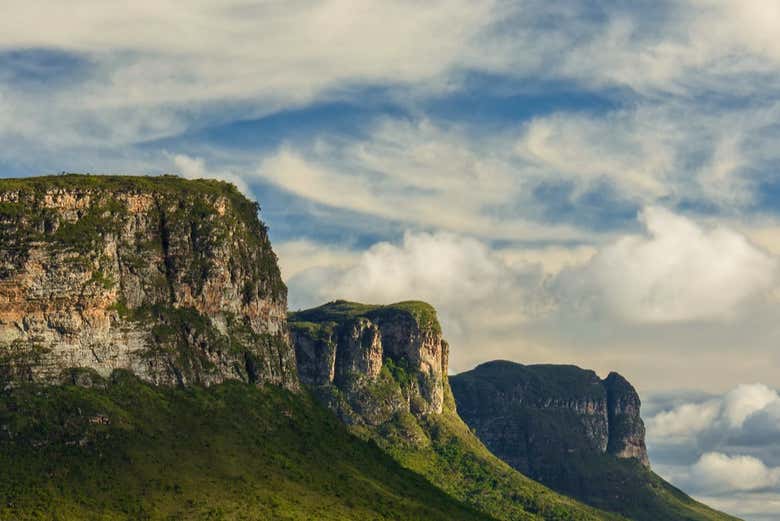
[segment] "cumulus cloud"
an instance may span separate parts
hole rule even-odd
[[[591,307],[603,305],[614,315],[633,322],[655,323],[733,318],[747,300],[769,292],[775,283],[776,260],[735,231],[723,227],[705,228],[691,220],[659,207],[649,207],[642,211],[639,218],[646,231],[645,235],[626,236],[603,248],[588,264],[565,273],[558,282],[565,297],[576,299],[587,298],[586,304]]]
[[[660,411],[648,420],[648,434],[659,443],[666,444],[671,442],[688,441],[709,430],[724,433],[731,430],[733,434],[742,428],[748,418],[773,406],[780,405],[780,396],[776,391],[763,384],[741,384],[718,398],[699,401],[682,403],[668,410]]]
[[[661,412],[651,418],[647,423],[652,438],[657,440],[686,439],[711,427],[720,414],[721,408],[720,402],[716,400],[702,403],[686,403],[678,406],[671,410]]]
[[[599,246],[532,246],[520,244],[492,244],[484,239],[447,232],[407,232],[401,242],[379,241],[365,251],[313,243],[283,245],[282,266],[289,265],[288,278],[292,307],[307,307],[338,298],[384,303],[408,299],[428,300],[438,308],[453,346],[453,370],[457,371],[496,357],[513,358],[522,362],[569,362],[605,371],[625,371],[640,387],[669,388],[690,372],[686,366],[675,363],[682,349],[696,356],[702,372],[700,383],[710,389],[736,383],[745,378],[772,378],[772,364],[762,360],[760,354],[771,347],[775,305],[762,299],[775,288],[775,259],[733,230],[705,225],[660,208],[649,207],[640,220],[647,228],[646,234],[621,236]],[[715,420],[729,427],[749,419],[753,409],[774,396],[768,391],[746,386],[728,395],[726,402],[691,402],[676,409],[668,408],[653,421],[660,437],[683,439],[697,432],[708,431]],[[742,345],[756,357],[734,348]]]
[[[428,301],[437,308],[447,337],[453,345],[451,368],[455,371],[466,369],[476,362],[492,358],[502,343],[495,340],[503,335],[515,335],[518,327],[546,310],[542,308],[548,304],[541,293],[543,270],[537,261],[521,261],[516,258],[510,264],[501,252],[495,251],[479,240],[450,233],[407,232],[400,243],[379,242],[355,258],[349,266],[320,265],[299,271],[288,280],[291,308],[305,307],[340,298],[365,302],[384,304],[411,299]],[[325,249],[314,256],[329,255]],[[522,339],[515,338],[515,343],[522,343]],[[550,252],[556,258],[560,252]]]
[[[771,404],[775,404],[780,403],[780,397],[776,391],[764,385],[760,384],[747,385],[743,384],[726,394],[723,400],[723,417],[727,422],[729,427],[734,428],[742,427],[746,419],[757,412],[763,410]]]
[[[776,390],[761,383],[739,385],[717,396],[699,396],[680,393],[680,400],[672,393],[667,393],[659,401],[672,404],[656,410],[646,419],[648,446],[655,471],[679,487],[712,506],[748,519],[767,520],[775,518],[780,496],[780,413],[780,395]]]
[[[755,490],[780,486],[780,468],[769,468],[759,459],[751,456],[739,455],[731,456],[714,452],[703,454],[700,458],[690,469],[689,484],[697,490],[714,493]]]

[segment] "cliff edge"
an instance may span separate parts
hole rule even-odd
[[[91,370],[104,377],[117,369],[129,369],[144,380],[161,385],[217,383],[229,379],[298,387],[294,354],[286,328],[286,292],[265,227],[258,219],[258,207],[230,184],[212,180],[186,180],[172,176],[151,177],[66,175],[0,181],[0,382],[10,386],[20,382],[55,383],[80,379],[87,383]],[[74,373],[73,368],[89,369]]]
[[[732,520],[736,518],[715,511],[695,501],[651,471],[645,441],[645,428],[640,413],[641,401],[634,387],[622,375],[612,372],[603,381],[595,372],[570,365],[526,365],[505,361],[483,363],[472,370],[450,377],[450,383],[460,416],[493,453],[516,469],[555,490],[598,508],[618,513],[635,521]]]
[[[478,433],[491,450],[520,471],[543,481],[551,480],[558,460],[588,453],[609,455],[618,458],[631,458],[649,468],[649,461],[645,444],[645,427],[640,415],[640,399],[634,388],[620,375],[612,373],[603,381],[594,372],[567,365],[539,365],[527,366],[505,361],[491,361],[450,379],[460,416]]]

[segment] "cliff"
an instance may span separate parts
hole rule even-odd
[[[116,369],[129,369],[144,380],[157,384],[213,384],[229,379],[296,387],[295,357],[286,331],[286,293],[264,225],[257,218],[258,207],[229,184],[211,180],[185,180],[172,176],[150,177],[66,175],[34,178],[0,180],[0,381],[8,385],[23,382],[56,383],[74,379],[89,380],[88,372],[73,373],[70,368],[86,368],[106,377]]]
[[[496,519],[504,521],[573,521],[624,520],[619,511],[638,521],[695,521],[730,519],[697,504],[648,471],[639,399],[630,384],[616,374],[602,382],[591,372],[551,367],[520,385],[511,363],[497,385],[489,374],[470,388],[478,399],[463,409],[469,419],[483,421],[485,428],[471,430],[458,415],[447,373],[448,351],[434,308],[420,301],[376,306],[341,301],[286,315],[286,290],[257,207],[231,185],[217,181],[156,177],[66,175],[0,181],[0,468],[11,470],[0,474],[0,517],[76,519],[109,513],[118,519],[223,518],[412,519]],[[552,487],[580,498],[592,506],[555,492],[517,471],[525,465]],[[506,463],[487,450],[486,443],[500,456],[495,440],[504,440]],[[313,392],[296,392],[301,382]],[[520,454],[510,453],[519,439]]]
[[[448,352],[448,345],[443,339],[433,308],[423,302],[404,302],[388,306],[373,306],[342,301],[335,301],[320,307],[290,314],[290,329],[295,348],[299,376],[302,383],[311,387],[345,422],[375,426],[385,423],[402,411],[419,415],[441,413],[444,405],[444,391]]]
[[[419,474],[452,496],[499,520],[615,520],[623,518],[587,507],[553,492],[507,466],[488,451],[457,415],[447,376],[449,347],[444,339],[434,308],[424,302],[403,302],[386,306],[376,306],[343,301],[335,301],[316,308],[289,314],[289,322],[301,382],[360,437],[372,440],[405,467]]]
[[[528,366],[502,361],[494,361],[479,366],[471,371],[452,377],[451,382],[459,413],[466,423],[474,429],[491,450],[520,471],[543,481],[549,481],[558,460],[582,453],[606,454],[619,458],[633,458],[649,468],[644,436],[644,425],[639,413],[640,399],[633,387],[618,374],[612,373],[603,381],[594,372],[571,366],[540,365]]]
[[[516,469],[553,489],[601,509],[616,512],[636,521],[734,519],[698,503],[662,479],[651,471],[645,443],[645,429],[640,414],[641,401],[634,387],[618,373],[611,373],[603,381],[594,372],[569,365],[525,365],[504,361],[496,361],[483,364],[470,371],[449,378],[460,416],[493,453]]]

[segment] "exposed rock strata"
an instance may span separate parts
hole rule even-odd
[[[443,412],[446,380],[448,345],[443,339],[433,308],[421,302],[408,302],[387,306],[369,306],[342,301],[336,301],[314,309],[290,314],[290,325],[301,383],[311,387],[346,423],[376,426],[385,423],[401,411],[421,416]]]
[[[484,364],[450,379],[459,414],[493,452],[518,470],[543,481],[555,480],[562,460],[603,454],[625,459],[632,458],[649,467],[644,437],[644,425],[640,416],[640,399],[633,387],[622,377],[613,372],[603,381],[594,372],[571,366],[525,366],[509,362],[497,361]]]
[[[297,387],[294,356],[286,330],[286,293],[264,225],[257,218],[257,206],[242,196],[232,185],[215,181],[188,181],[172,177],[66,176],[0,181],[0,378],[6,385],[25,381],[57,383],[67,368],[88,367],[107,377],[114,369],[129,369],[147,381],[159,384],[212,384],[229,378]]]

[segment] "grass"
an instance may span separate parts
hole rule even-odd
[[[563,475],[570,477],[570,482],[562,485],[561,491],[569,490],[578,499],[601,509],[618,512],[636,521],[738,521],[735,517],[716,511],[696,501],[658,476],[634,460],[619,459],[605,455],[593,454],[584,454],[577,457],[571,457],[560,463]]]
[[[49,387],[23,387],[0,393],[0,520],[361,520],[490,520],[432,486],[426,479],[402,467],[372,443],[353,437],[333,415],[305,395],[233,382],[207,388],[160,388],[147,385],[127,373],[117,372],[108,382],[91,374],[91,388],[68,385]]]
[[[216,261],[228,263],[232,273],[248,274],[242,297],[247,303],[256,295],[277,300],[286,300],[286,291],[268,235],[266,226],[258,219],[259,205],[245,197],[234,185],[223,181],[204,179],[190,180],[171,175],[143,176],[66,174],[60,175],[0,180],[0,194],[8,194],[10,201],[0,204],[0,238],[9,262],[0,263],[0,276],[7,277],[24,265],[30,250],[42,243],[48,245],[52,254],[71,254],[89,266],[99,262],[103,243],[109,235],[117,237],[132,218],[125,199],[116,196],[130,194],[149,194],[153,203],[145,212],[149,226],[141,231],[146,235],[120,245],[119,254],[128,266],[144,267],[150,258],[166,257],[166,262],[177,269],[182,282],[189,284],[197,294],[202,288],[203,281],[214,271]],[[43,200],[47,193],[59,190],[67,191],[76,197],[90,196],[89,206],[66,218],[55,208],[48,207]],[[218,204],[226,203],[227,211],[218,213]],[[183,258],[175,258],[176,252],[187,252]]]
[[[385,426],[378,432],[363,432],[373,439],[405,467],[424,476],[447,493],[500,520],[513,521],[528,520],[565,521],[622,520],[621,516],[600,511],[563,496],[524,476],[491,454],[462,421],[455,411],[453,399],[447,388],[445,411],[440,415],[430,415],[420,419],[396,421],[394,426]],[[392,435],[388,436],[387,430],[396,430]]]
[[[549,521],[586,521],[623,519],[616,515],[603,513],[556,493],[524,476],[493,456],[465,425],[457,414],[446,377],[443,383],[445,391],[445,405],[443,414],[423,414],[424,407],[415,407],[414,400],[422,397],[412,387],[423,385],[426,376],[410,367],[408,358],[385,355],[382,370],[375,382],[350,387],[350,382],[338,382],[327,389],[318,389],[318,397],[350,422],[352,432],[365,439],[374,441],[403,466],[423,476],[450,495],[497,519],[504,521],[544,520]],[[369,305],[339,300],[312,309],[288,314],[291,330],[314,340],[322,338],[362,317],[368,318],[377,323],[399,324],[413,319],[421,329],[440,333],[440,328],[434,308],[424,302],[408,301],[386,306]],[[394,404],[402,397],[409,401],[409,410]]]
[[[441,334],[441,327],[438,321],[436,311],[430,304],[420,301],[405,301],[387,305],[374,305],[351,302],[343,300],[336,300],[315,308],[289,313],[289,321],[296,327],[307,327],[311,329],[314,324],[342,323],[348,320],[363,317],[376,321],[397,319],[399,316],[413,319],[421,329],[429,329],[437,333]]]

